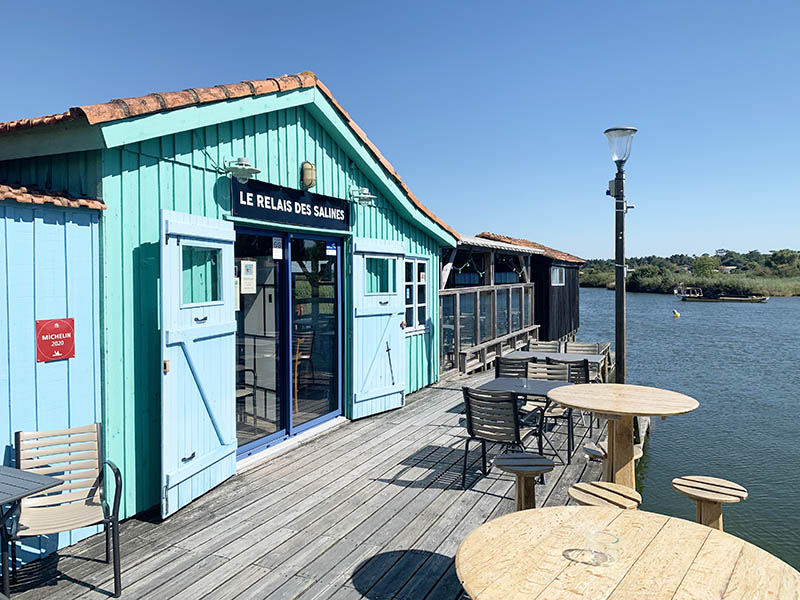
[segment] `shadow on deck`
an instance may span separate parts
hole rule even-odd
[[[336,428],[236,476],[163,522],[148,516],[127,520],[121,528],[124,598],[195,599],[363,598],[458,599],[463,594],[455,572],[453,557],[461,540],[485,521],[514,510],[514,478],[494,468],[482,475],[480,445],[470,452],[466,491],[460,488],[465,429],[460,386],[477,386],[493,377],[486,373],[440,384],[411,395],[405,408]],[[103,562],[104,540],[101,534],[25,567],[11,593],[20,600],[109,598],[112,588],[112,569]],[[600,479],[600,464],[586,462],[580,450],[589,433],[575,415],[576,452],[571,465],[557,467],[536,490],[537,505],[566,505],[568,487],[577,481]],[[566,428],[562,425],[549,434],[557,448],[566,456]],[[490,461],[500,449],[489,447]]]

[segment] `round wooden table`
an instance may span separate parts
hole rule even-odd
[[[571,600],[606,598],[610,600],[723,599],[757,600],[764,598],[800,598],[800,573],[767,552],[734,536],[685,520],[644,511],[609,508],[566,506],[515,512],[490,521],[469,534],[459,547],[456,557],[456,570],[466,593],[474,600],[552,599]],[[607,531],[618,537],[619,559],[612,563],[595,567],[586,558],[584,533],[593,530]]]
[[[547,397],[560,405],[595,413],[608,419],[608,462],[611,481],[630,487],[635,489],[634,440],[633,417],[638,416],[669,416],[687,413],[696,409],[700,405],[695,399],[680,393],[657,388],[627,384],[580,384],[553,389],[547,393]]]

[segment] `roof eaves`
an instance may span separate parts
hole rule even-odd
[[[0,201],[6,201],[10,200],[25,204],[30,204],[39,205],[50,204],[61,207],[76,208],[83,208],[97,210],[105,210],[107,207],[103,201],[94,199],[82,198],[78,198],[70,195],[65,192],[47,192],[24,186],[14,186],[6,184],[0,184]]]

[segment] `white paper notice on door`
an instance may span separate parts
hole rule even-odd
[[[272,258],[275,260],[283,260],[283,255],[282,238],[278,237],[272,237]]]
[[[254,294],[257,292],[256,277],[256,261],[242,260],[240,264],[240,290],[242,294]]]

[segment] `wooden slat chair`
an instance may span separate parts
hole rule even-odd
[[[561,406],[545,399],[538,401],[534,400],[532,404],[543,407],[545,421],[565,420],[567,424],[568,437],[567,444],[568,457],[567,464],[571,464],[571,458],[574,451],[574,430],[572,417],[573,409]],[[570,381],[570,367],[566,364],[555,364],[533,360],[528,363],[528,377],[532,379],[539,379],[553,381]],[[527,406],[531,405],[530,401]]]
[[[486,454],[486,442],[498,443],[525,451],[523,440],[534,434],[537,438],[539,455],[543,453],[543,413],[540,408],[534,411],[523,421],[519,414],[519,397],[512,392],[482,390],[464,387],[463,392],[466,414],[466,422],[468,437],[465,441],[465,449],[462,476],[462,488],[466,489],[466,473],[470,441],[480,441],[482,449],[482,468],[484,475],[488,474]]]
[[[298,383],[300,363],[306,362],[310,365],[312,374],[312,382],[315,383],[316,379],[312,355],[315,331],[307,331],[305,332],[294,332],[294,339],[295,349],[293,362],[294,368],[294,410],[299,412]]]
[[[121,593],[121,579],[119,545],[119,510],[122,488],[122,474],[113,462],[103,459],[100,423],[61,430],[34,432],[16,432],[16,464],[19,469],[59,478],[65,482],[38,495],[23,499],[18,517],[13,521],[10,533],[3,528],[3,543],[11,543],[12,569],[16,571],[16,542],[25,537],[55,534],[83,527],[103,524],[106,537],[106,563],[111,562],[113,544],[114,596],[119,597]],[[104,468],[107,464],[116,479],[113,503],[110,507],[104,496]]]

